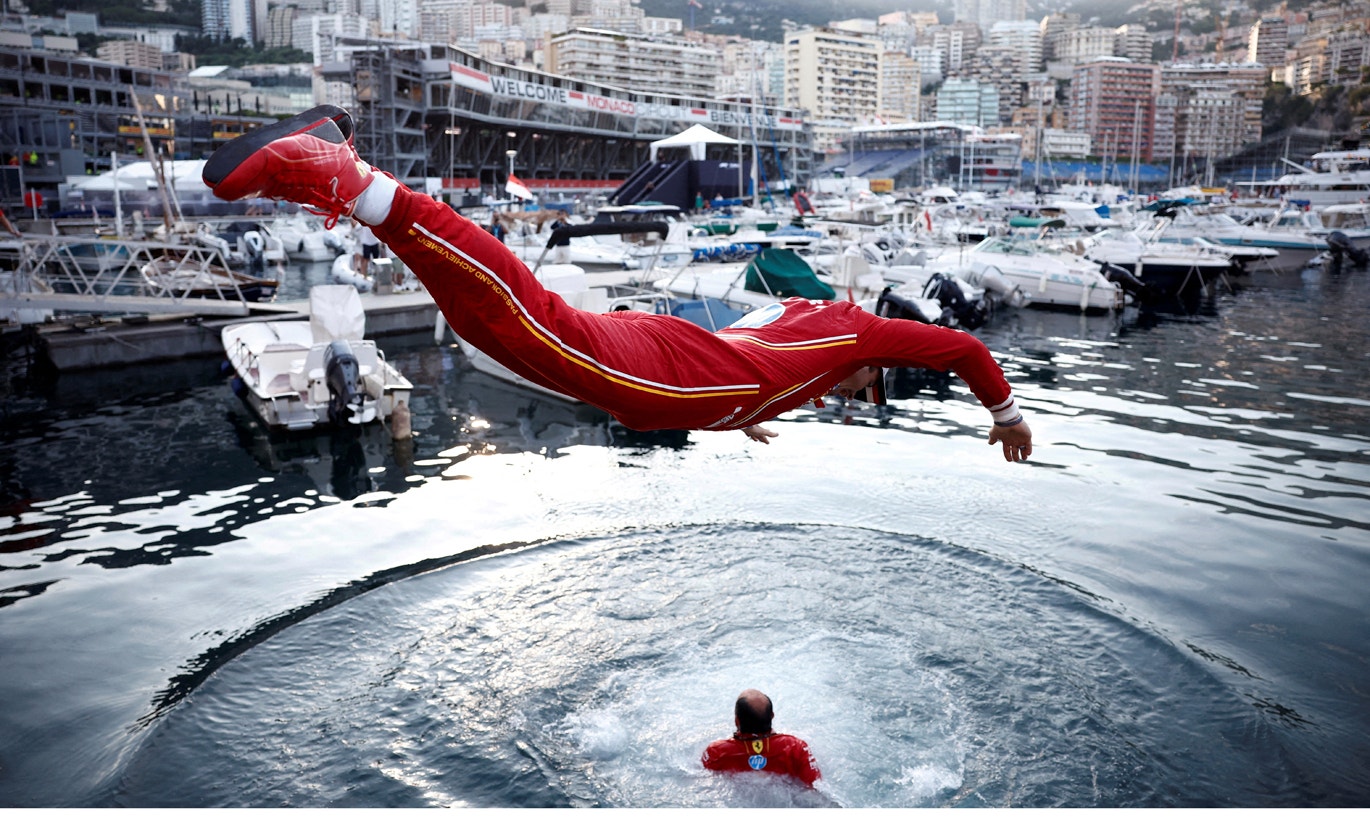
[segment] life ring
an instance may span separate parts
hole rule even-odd
[[[794,195],[794,201],[797,211],[802,216],[804,213],[817,214],[811,203],[805,192],[797,191]]]

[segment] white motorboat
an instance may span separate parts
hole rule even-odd
[[[1318,152],[1313,155],[1308,166],[1283,160],[1295,170],[1274,180],[1237,184],[1255,191],[1273,190],[1285,199],[1306,202],[1316,209],[1333,205],[1361,203],[1370,198],[1370,148]]]
[[[1225,281],[1226,275],[1238,272],[1231,257],[1203,246],[1156,242],[1136,231],[1106,230],[1074,240],[1072,244],[1080,255],[1102,265],[1116,266],[1129,274],[1153,294],[1174,296],[1188,291],[1202,289],[1212,283]],[[1164,230],[1162,225],[1155,230]]]
[[[884,289],[884,282],[872,274],[868,261],[854,255],[845,259],[846,265],[825,278],[819,276],[807,262],[791,249],[766,248],[746,263],[694,263],[683,267],[673,275],[655,280],[654,287],[681,299],[715,299],[746,312],[791,297],[828,300],[843,299],[855,302],[877,296]]]
[[[368,293],[373,290],[375,279],[369,274],[363,275],[354,269],[355,255],[348,253],[337,255],[330,269],[329,279],[332,284],[351,286],[361,293]],[[386,258],[377,258],[369,261],[369,267],[375,267],[378,271],[391,267],[391,261]]]
[[[293,215],[277,217],[270,227],[270,231],[280,242],[287,256],[291,259],[310,262],[320,262],[332,259],[348,250],[348,242],[341,228],[336,227],[332,230],[324,229],[323,219],[301,212]]]
[[[1296,207],[1285,207],[1277,211],[1265,225],[1268,229],[1299,235],[1306,235],[1326,242],[1333,231],[1337,231],[1356,248],[1365,249],[1370,248],[1370,224],[1366,220],[1366,203],[1330,206],[1320,212]],[[1356,216],[1360,216],[1361,224],[1357,226],[1351,223]],[[1330,225],[1333,219],[1339,224],[1335,227]]]
[[[1165,233],[1166,237],[1199,237],[1228,246],[1260,246],[1279,250],[1279,256],[1268,262],[1268,267],[1275,270],[1296,271],[1307,265],[1314,256],[1328,250],[1326,241],[1302,232],[1274,230],[1268,227],[1244,225],[1227,214],[1214,212],[1198,212],[1188,208],[1177,208]]]
[[[235,385],[244,401],[272,429],[303,430],[326,425],[341,427],[388,419],[401,404],[407,408],[413,384],[388,362],[373,340],[364,339],[365,313],[357,289],[346,285],[319,285],[310,289],[310,319],[253,321],[230,324],[220,332],[225,352],[235,372]]]
[[[971,249],[950,251],[927,261],[929,268],[980,271],[987,268],[995,268],[1001,277],[1017,289],[1024,306],[1057,306],[1106,311],[1122,309],[1127,298],[1121,286],[1104,275],[1098,263],[1024,235],[988,237]]]
[[[592,234],[566,237],[566,246],[553,246],[552,230],[543,230],[536,233],[512,233],[506,236],[504,241],[507,247],[527,265],[534,268],[543,260],[559,264],[574,264],[587,271],[621,271],[638,269],[642,264],[638,257],[624,244],[599,243]]]

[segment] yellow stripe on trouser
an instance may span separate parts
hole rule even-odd
[[[520,313],[519,321],[529,333],[563,358],[610,382],[636,390],[668,397],[685,399],[730,396],[747,396],[755,394],[754,390],[747,389],[731,390],[716,390],[704,392],[685,392],[660,389],[632,382],[611,374],[598,364],[572,355],[556,340],[545,335],[524,316]]]

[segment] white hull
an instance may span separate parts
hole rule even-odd
[[[993,268],[1009,286],[1016,288],[1024,306],[1056,306],[1089,311],[1111,311],[1123,308],[1126,300],[1123,289],[1103,276],[1097,263],[1079,256],[1054,252],[1044,247],[1011,238],[989,238],[974,248],[963,252],[951,252],[929,262],[928,267],[970,268],[974,273]]]
[[[399,404],[408,404],[413,384],[388,362],[373,340],[361,339],[356,318],[347,320],[355,333],[331,336],[321,330],[317,307],[311,320],[286,320],[234,323],[220,332],[226,355],[242,385],[242,398],[270,429],[305,430],[334,423],[330,413],[331,396],[327,370],[331,343],[343,341],[356,362],[356,388],[362,403],[346,410],[346,423],[361,424],[389,418]],[[311,306],[315,305],[315,292],[338,286],[317,286],[311,293]],[[360,301],[352,291],[356,311],[360,311]]]

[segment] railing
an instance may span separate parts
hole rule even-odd
[[[251,288],[270,283],[235,272],[220,248],[184,241],[130,240],[95,236],[30,237],[8,244],[2,252],[10,258],[4,266],[13,273],[0,285],[0,300],[7,299],[30,305],[87,312],[113,312],[191,311],[195,313],[245,315]]]

